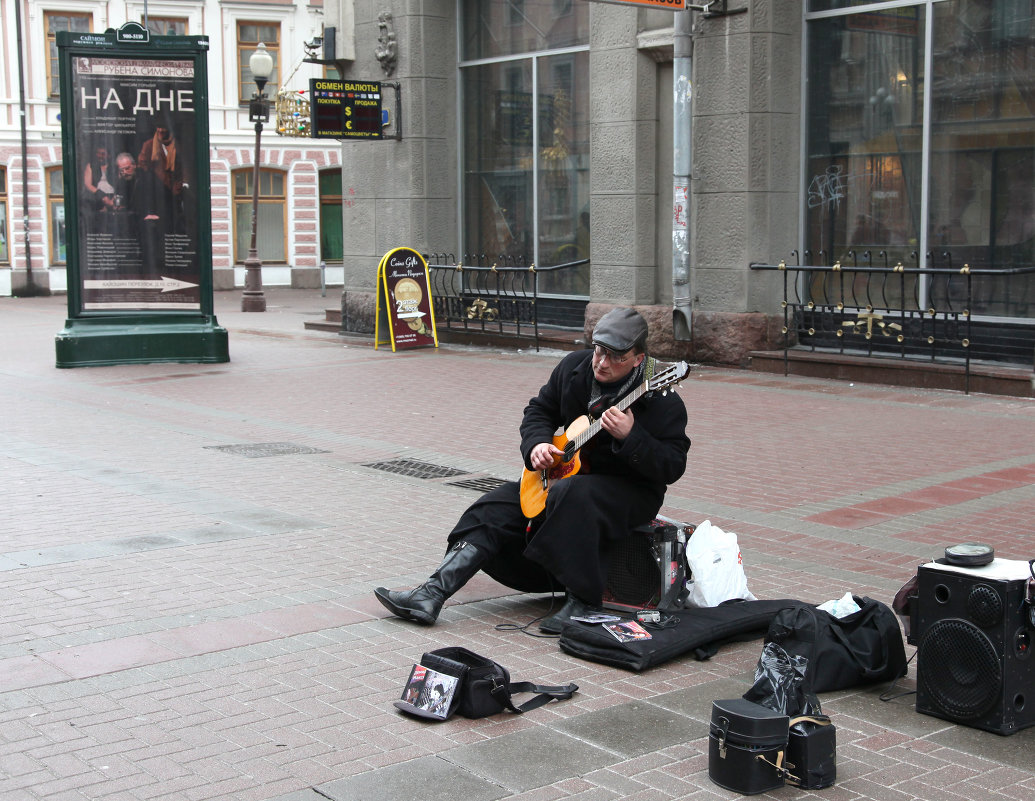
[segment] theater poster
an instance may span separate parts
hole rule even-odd
[[[58,32],[60,78],[63,170],[67,250],[68,320],[57,336],[57,367],[69,367],[138,362],[173,361],[228,362],[227,331],[217,325],[213,312],[207,74],[207,36],[153,36],[136,22],[100,33]]]
[[[112,34],[79,34],[69,41],[68,92],[64,86],[63,122],[69,126],[73,146],[65,159],[66,209],[74,209],[77,248],[68,261],[76,261],[81,310],[201,310],[205,264],[199,212],[208,192],[208,162],[204,148],[199,151],[198,126],[208,127],[205,94],[198,86],[201,69],[188,47],[201,37],[153,37],[166,47],[137,46],[127,32],[142,31],[151,46],[151,37],[138,25],[126,25],[111,47]],[[180,44],[188,48],[177,54],[169,51],[170,39]]]

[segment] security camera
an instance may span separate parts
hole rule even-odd
[[[308,56],[313,56],[323,45],[323,36],[316,36],[310,41],[303,44]]]

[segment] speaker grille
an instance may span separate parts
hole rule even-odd
[[[611,562],[607,578],[607,595],[615,601],[632,606],[649,607],[657,604],[660,600],[659,593],[660,581],[658,562],[649,538],[635,534],[622,540],[616,546]]]
[[[968,617],[981,628],[991,628],[1000,622],[1003,618],[1004,611],[1002,598],[996,590],[987,584],[977,584],[971,590],[967,598],[967,609]]]
[[[995,648],[987,636],[973,624],[959,619],[946,619],[932,624],[923,635],[918,648],[918,663],[924,667],[918,674],[918,684],[938,710],[945,714],[965,720],[979,717],[1001,698],[1003,679],[1001,664]]]

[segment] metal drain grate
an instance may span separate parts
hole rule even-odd
[[[422,479],[443,478],[462,475],[466,475],[468,471],[458,469],[440,465],[436,465],[415,460],[400,459],[384,462],[370,463],[363,466],[388,472]]]
[[[457,487],[479,491],[484,493],[497,488],[508,482],[507,480],[493,477],[481,477],[452,482],[448,482],[448,485]]]
[[[216,446],[204,446],[205,448],[250,458],[258,458],[287,455],[323,453],[328,453],[329,451],[299,445],[287,442],[276,442],[274,443],[252,443]]]

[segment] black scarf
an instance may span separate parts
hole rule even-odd
[[[633,388],[643,383],[646,378],[654,374],[655,361],[652,357],[645,357],[639,365],[631,371],[622,381],[609,384],[602,384],[593,378],[590,397],[587,407],[587,413],[591,419],[598,419],[604,410],[614,405],[627,395]]]

